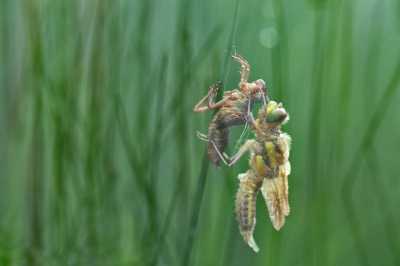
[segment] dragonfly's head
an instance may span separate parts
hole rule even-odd
[[[289,115],[283,107],[283,103],[278,103],[274,101],[269,101],[267,107],[266,122],[271,125],[276,126],[286,123],[289,119]]]
[[[268,103],[269,99],[268,96],[265,82],[261,79],[259,79],[255,82],[256,84],[258,89],[258,93],[260,100],[259,100],[260,102],[264,100],[266,100]]]
[[[264,81],[261,79],[259,79],[255,81],[255,83],[257,87],[260,92],[266,93],[266,85]]]
[[[267,93],[266,86],[265,82],[261,79],[259,79],[248,85],[246,87],[242,87],[242,91],[246,93],[250,93],[252,101],[256,103],[266,100],[267,103],[269,100]]]

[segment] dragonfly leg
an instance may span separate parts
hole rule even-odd
[[[230,99],[230,94],[225,94],[223,99],[219,102],[215,103],[212,102],[216,95],[218,89],[222,83],[222,82],[219,78],[216,83],[210,87],[208,92],[195,106],[193,110],[196,114],[204,112],[210,110],[214,109],[219,108],[224,105],[226,101]],[[205,106],[201,106],[207,101],[208,99],[208,104]]]
[[[251,111],[251,100],[249,100],[248,109],[247,115],[245,116],[247,123],[249,126],[253,131],[256,130],[255,122],[254,119],[253,115]]]
[[[219,151],[217,147],[213,141],[207,138],[207,135],[203,134],[198,131],[197,132],[197,137],[202,140],[207,142],[211,142],[217,152],[217,153],[225,165],[226,165],[230,168],[231,166],[228,164],[224,158],[224,157]]]
[[[237,53],[236,46],[233,46],[234,51],[234,55],[230,58],[241,63],[241,71],[240,73],[241,77],[240,81],[239,86],[242,90],[247,87],[247,83],[250,75],[251,69],[250,65],[242,56]]]
[[[270,100],[267,93],[265,93],[260,89],[263,99],[264,107],[265,110],[267,110],[267,101],[269,102]]]
[[[245,154],[248,149],[258,145],[258,143],[256,140],[252,139],[251,140],[247,140],[245,143],[234,156],[230,158],[231,163],[227,166],[230,167],[231,167],[238,162],[239,159]]]
[[[197,132],[197,137],[204,141],[211,142],[218,154],[224,164],[230,168],[239,161],[240,158],[245,154],[248,149],[258,145],[257,141],[253,139],[251,140],[247,140],[245,143],[234,156],[230,157],[225,153],[222,155],[213,141],[207,138],[207,135],[203,134],[198,131]],[[225,158],[230,161],[229,165],[225,159]]]

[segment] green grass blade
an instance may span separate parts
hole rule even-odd
[[[186,238],[184,256],[183,255],[182,265],[188,265],[192,249],[200,212],[204,193],[204,189],[206,182],[209,165],[209,159],[206,150],[204,152],[201,169],[200,171],[196,188],[196,192],[189,226]],[[236,4],[235,7],[231,26],[231,30],[223,65],[221,75],[223,82],[226,83],[231,57],[231,53],[234,41],[237,25],[239,11],[240,5],[241,0],[236,0]],[[216,101],[219,99],[221,99],[224,91],[224,85],[219,89]],[[215,115],[216,111],[215,109],[214,113]]]

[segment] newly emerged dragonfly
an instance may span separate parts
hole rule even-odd
[[[229,159],[230,163],[228,164],[222,155],[218,154],[221,160],[230,168],[249,150],[251,155],[249,165],[249,170],[243,174],[239,174],[240,186],[236,198],[236,213],[239,224],[240,230],[245,242],[257,252],[259,250],[253,238],[253,230],[256,222],[255,215],[255,207],[257,195],[260,189],[267,205],[271,221],[275,229],[278,230],[282,227],[290,210],[288,200],[288,176],[291,170],[289,161],[288,161],[291,139],[289,135],[280,131],[281,124],[285,123],[289,120],[289,116],[282,104],[274,101],[269,101],[266,110],[263,106],[258,113],[258,118],[255,122],[250,110],[246,117],[250,127],[254,132],[258,141],[253,139],[246,142],[233,157]],[[214,146],[213,140],[207,139],[207,142]]]
[[[230,58],[241,63],[240,81],[239,84],[240,91],[236,89],[224,93],[222,100],[216,103],[213,102],[218,89],[221,84],[220,80],[210,87],[208,92],[194,107],[194,113],[200,113],[214,109],[219,108],[210,123],[207,136],[206,138],[213,141],[213,144],[207,141],[207,153],[212,163],[219,169],[221,160],[219,154],[223,154],[227,145],[229,132],[229,128],[237,125],[246,124],[246,115],[248,111],[248,108],[252,109],[254,104],[262,101],[266,102],[266,97],[268,100],[265,83],[261,78],[251,83],[247,83],[250,75],[251,69],[249,64],[241,55],[237,54],[236,47],[234,47],[235,54]],[[199,138],[203,138],[203,134],[198,133]],[[208,104],[202,107],[202,105],[208,100]]]

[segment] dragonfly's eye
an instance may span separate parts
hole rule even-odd
[[[267,123],[277,123],[282,122],[286,119],[287,115],[287,113],[285,109],[283,108],[277,108],[271,111],[267,114],[266,119]]]
[[[278,105],[277,102],[273,101],[269,101],[268,104],[267,109],[267,113],[268,113],[277,108]]]
[[[260,79],[256,81],[257,86],[261,89],[260,90],[264,91],[265,93],[266,87],[266,86],[265,82],[261,79]]]

